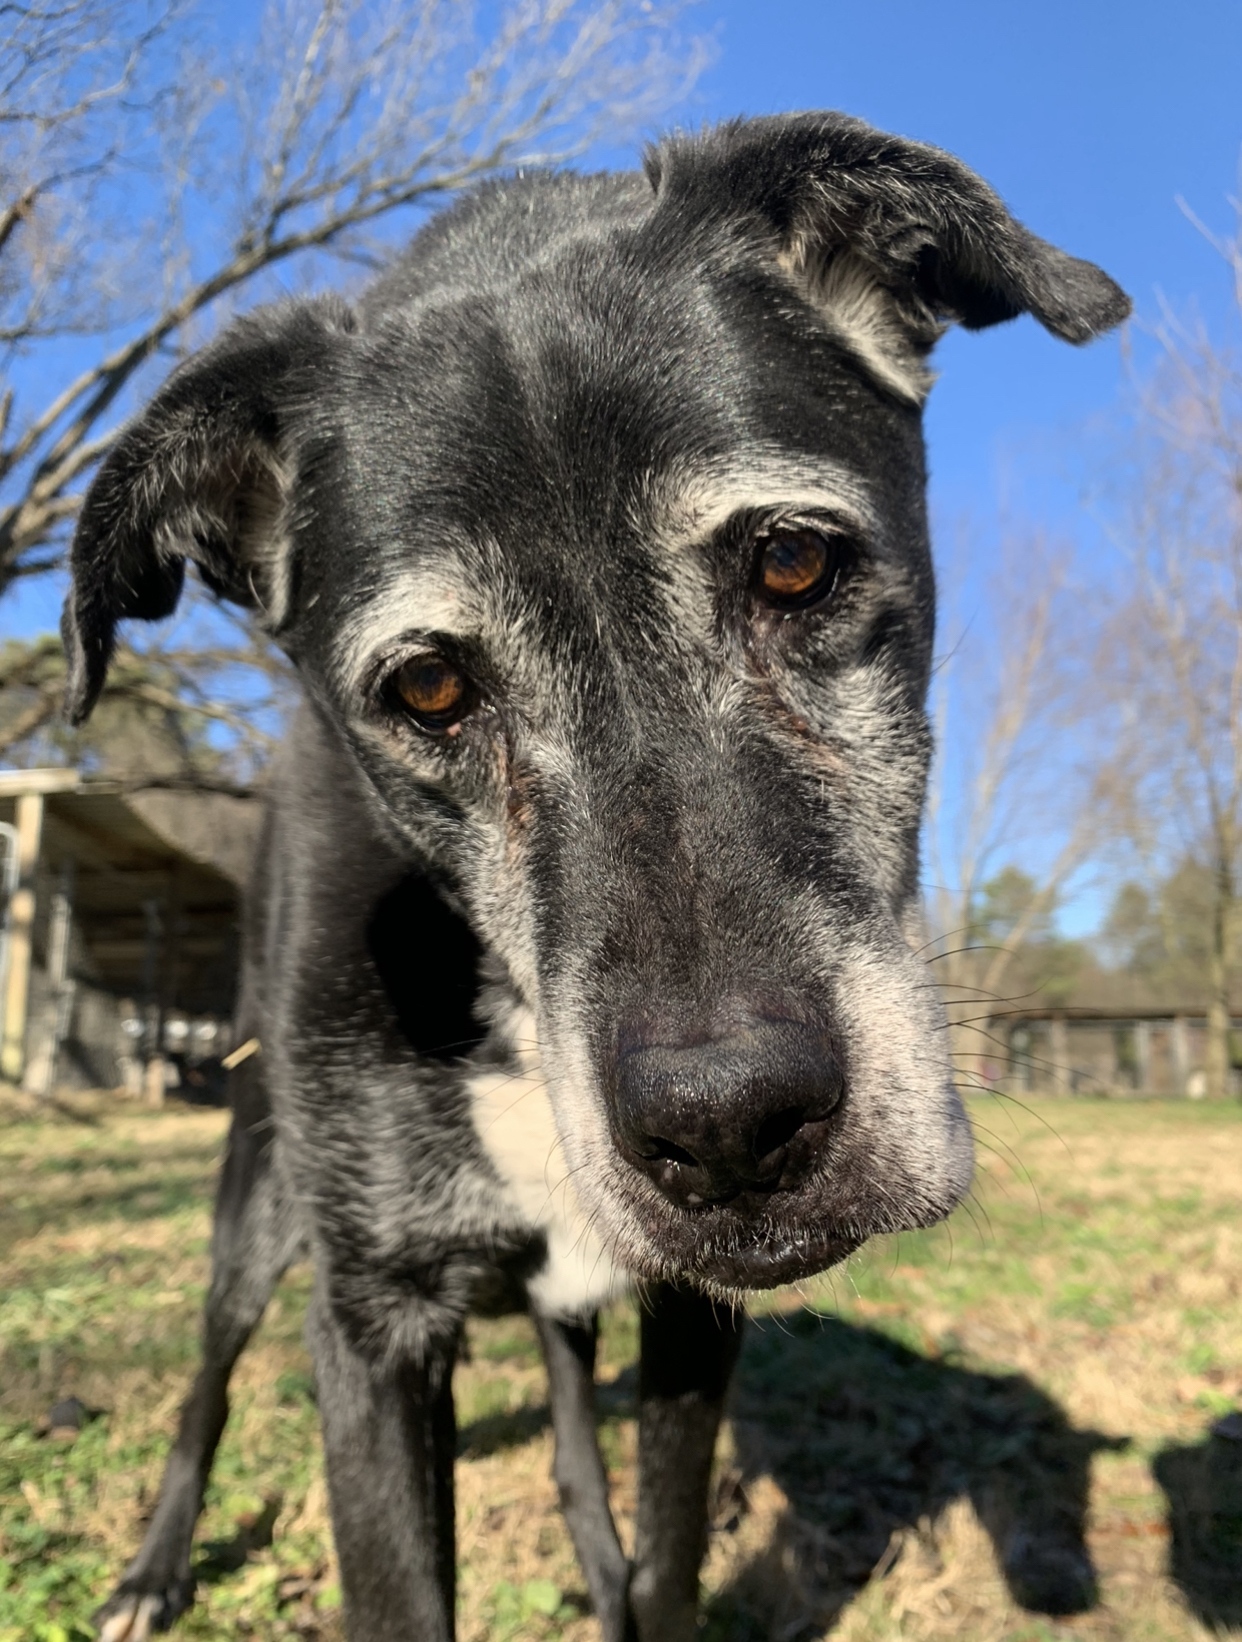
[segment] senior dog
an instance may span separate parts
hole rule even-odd
[[[454,1628],[452,1365],[466,1312],[487,1288],[518,1287],[534,1313],[547,1357],[562,1501],[605,1638],[681,1642],[693,1633],[712,1449],[739,1337],[737,1296],[825,1270],[877,1233],[933,1224],[959,1203],[972,1177],[971,1135],[950,1074],[939,1005],[911,941],[919,920],[918,835],[931,744],[925,707],[934,625],[921,420],[931,347],[950,320],[977,329],[1030,311],[1055,336],[1082,343],[1124,318],[1128,299],[1105,274],[1036,238],[956,159],[829,112],[740,122],[654,146],[640,175],[526,174],[480,188],[438,216],[353,308],[334,298],[292,302],[245,317],[177,370],[103,463],[81,513],[64,624],[72,719],[86,717],[103,684],[119,620],[168,616],[191,558],[210,589],[249,608],[297,666],[305,697],[272,777],[267,830],[246,932],[241,1027],[262,1049],[234,1075],[236,1113],[220,1193],[204,1357],[145,1544],[100,1617],[107,1642],[137,1642],[190,1600],[190,1538],[225,1411],[227,1374],[285,1265],[304,1247],[315,1263],[311,1339],[348,1630],[360,1642],[446,1642]],[[638,1515],[632,1565],[613,1528],[592,1416],[593,1313],[635,1282],[643,1292]]]

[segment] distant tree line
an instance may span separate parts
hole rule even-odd
[[[1096,973],[1134,982],[1137,995],[1184,1008],[1207,999],[1211,982],[1213,890],[1210,871],[1201,861],[1185,857],[1165,876],[1144,884],[1128,878],[1114,888],[1097,931],[1069,938],[1058,929],[1058,904],[1044,905],[1037,918],[1027,919],[1027,910],[1039,897],[1038,879],[1010,863],[984,883],[974,905],[966,936],[966,947],[980,963],[1003,948],[1018,924],[1025,929],[1012,951],[1007,994],[992,1001],[1019,1010],[1026,1003],[1055,1008],[1088,990]],[[1242,949],[1237,932],[1226,964],[1232,979],[1242,973]]]

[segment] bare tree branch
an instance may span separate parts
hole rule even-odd
[[[1084,684],[1077,658],[1087,649],[1068,550],[1052,547],[1035,533],[1009,533],[993,558],[992,575],[949,578],[946,601],[951,611],[968,585],[974,610],[970,628],[938,670],[934,688],[938,750],[930,797],[928,839],[933,886],[929,895],[934,973],[945,991],[957,1066],[978,1076],[995,1057],[988,1015],[1012,983],[1016,965],[1036,937],[1048,943],[1048,923],[1068,885],[1100,850],[1110,828],[1109,793],[1112,766],[1098,742],[1078,744],[1075,727],[1082,720]],[[1001,882],[1008,902],[1004,928],[981,930],[982,909]]]
[[[11,641],[0,647],[0,763],[24,765],[72,762],[94,773],[120,779],[175,778],[179,784],[217,791],[218,782],[250,789],[260,777],[283,717],[291,677],[288,663],[242,623],[235,625],[236,643],[227,642],[229,624],[218,617],[204,592],[191,590],[186,617],[171,630],[160,630],[143,650],[121,645],[95,720],[84,731],[70,731],[60,718],[66,666],[58,640],[50,634],[30,642]],[[214,642],[196,642],[204,614],[209,614]]]
[[[1230,992],[1242,914],[1242,368],[1242,363],[1201,324],[1182,319],[1165,305],[1153,332],[1163,354],[1159,368],[1138,386],[1139,430],[1125,522],[1118,545],[1125,561],[1124,596],[1117,598],[1099,663],[1100,690],[1129,705],[1121,725],[1129,836],[1136,849],[1153,859],[1157,877],[1187,859],[1204,868],[1211,890],[1205,916],[1209,975],[1208,1094],[1221,1099],[1229,1089],[1232,1058]],[[1232,239],[1215,235],[1183,209],[1228,264],[1235,300],[1242,312],[1242,220]]]
[[[478,35],[471,5],[452,0],[270,0],[257,36],[231,53],[212,44],[204,14],[188,0],[64,0],[58,5],[30,2],[0,9],[0,174],[11,180],[0,196],[0,345],[8,345],[13,369],[0,418],[0,593],[36,554],[43,565],[78,503],[73,487],[107,449],[136,378],[165,349],[178,349],[236,300],[262,297],[274,269],[308,257],[375,258],[363,232],[505,168],[571,160],[600,135],[632,132],[693,81],[706,55],[703,41],[679,42],[673,29],[685,0],[507,0],[489,33]],[[99,354],[48,391],[58,373],[20,367],[41,348],[95,330]],[[133,188],[146,196],[161,228],[134,228]],[[180,241],[168,229],[193,217],[196,232]]]

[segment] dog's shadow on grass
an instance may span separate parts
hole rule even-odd
[[[806,1311],[752,1323],[733,1400],[734,1432],[743,1493],[749,1481],[766,1474],[776,1479],[804,1532],[795,1555],[819,1565],[796,1570],[801,1584],[814,1594],[814,1628],[828,1626],[883,1562],[896,1533],[933,1522],[952,1501],[968,1498],[991,1539],[1010,1594],[1025,1609],[1053,1616],[1083,1612],[1098,1603],[1097,1577],[1084,1539],[1092,1454],[1106,1447],[1125,1447],[1125,1441],[1072,1427],[1062,1407],[1022,1374],[987,1374],[911,1350],[884,1333]],[[719,1636],[747,1636],[748,1582],[717,1599],[710,1629]]]
[[[1242,1626],[1242,1438],[1211,1434],[1196,1445],[1167,1447],[1154,1461],[1153,1472],[1167,1499],[1171,1534],[1170,1571],[1195,1615],[1210,1627]],[[1240,1421],[1236,1414],[1229,1423]]]
[[[721,1642],[769,1636],[775,1615],[764,1612],[766,1583],[781,1597],[780,1634],[799,1635],[787,1609],[791,1583],[804,1590],[808,1604],[807,1633],[825,1630],[884,1562],[895,1534],[934,1521],[955,1500],[968,1499],[995,1546],[997,1562],[1016,1603],[1033,1612],[1063,1616],[1088,1610],[1098,1602],[1097,1580],[1085,1539],[1091,1457],[1102,1449],[1125,1447],[1124,1440],[1073,1427],[1060,1405],[1022,1374],[986,1374],[911,1350],[884,1333],[806,1311],[751,1321],[731,1400],[737,1470],[716,1502],[716,1532],[737,1532],[758,1479],[772,1476],[787,1499],[796,1526],[791,1553],[803,1565],[789,1568],[790,1542],[771,1553],[784,1560],[767,1582],[748,1566],[708,1607],[706,1635]],[[546,1405],[478,1419],[461,1430],[458,1450],[476,1457],[529,1439],[549,1424]],[[635,1413],[637,1374],[632,1367],[598,1393],[601,1419]]]
[[[550,1407],[545,1403],[527,1405],[505,1412],[482,1416],[459,1428],[457,1439],[457,1453],[460,1458],[480,1459],[504,1450],[522,1445],[550,1427],[551,1421]]]
[[[232,1539],[203,1542],[200,1548],[194,1571],[196,1580],[206,1584],[214,1584],[239,1571],[253,1554],[266,1549],[272,1544],[275,1525],[283,1501],[280,1495],[271,1495],[266,1498],[260,1511],[238,1518]]]

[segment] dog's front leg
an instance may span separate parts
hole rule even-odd
[[[353,1349],[332,1309],[320,1268],[308,1329],[317,1377],[333,1528],[341,1574],[347,1633],[353,1642],[451,1642],[454,1635],[455,1561],[453,1473],[455,1428],[451,1381],[456,1345],[431,1344],[418,1362],[405,1361],[391,1368],[368,1360]]]
[[[140,1549],[117,1588],[94,1617],[102,1642],[145,1642],[153,1630],[164,1630],[191,1604],[194,1588],[191,1560],[193,1536],[213,1458],[228,1415],[228,1383],[235,1362],[265,1310],[278,1279],[299,1252],[301,1238],[275,1163],[269,1113],[259,1062],[251,1060],[231,1077],[235,1112],[217,1194],[212,1249],[212,1279],[204,1317],[202,1363],[181,1412],[177,1437],[167,1462],[156,1507]]]
[[[627,1595],[629,1569],[619,1541],[609,1505],[607,1476],[598,1447],[595,1418],[594,1374],[597,1334],[596,1318],[585,1324],[544,1316],[532,1310],[549,1378],[549,1395],[555,1438],[554,1472],[564,1513],[605,1642],[632,1642],[634,1631],[629,1621]]]
[[[740,1349],[744,1317],[691,1289],[659,1284],[644,1296],[641,1324],[639,1443],[639,1492],[634,1571],[630,1583],[630,1600],[640,1642],[687,1642],[696,1630],[699,1571],[706,1550],[708,1490],[714,1449],[728,1384]]]

